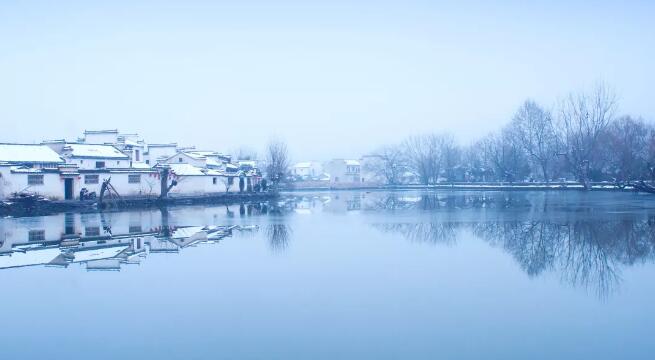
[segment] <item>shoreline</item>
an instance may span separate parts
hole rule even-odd
[[[163,199],[154,196],[126,197],[110,202],[105,202],[103,207],[98,206],[97,200],[44,200],[31,202],[19,203],[6,200],[0,202],[0,217],[24,217],[49,215],[64,212],[73,212],[77,213],[156,208],[162,208],[187,205],[197,205],[206,204],[216,205],[246,203],[268,201],[279,197],[279,192],[268,192],[264,193],[239,193],[217,194],[194,195],[174,196]]]
[[[477,184],[467,183],[455,183],[453,184],[417,185],[381,185],[359,186],[325,186],[323,187],[317,186],[280,188],[280,191],[285,192],[327,191],[353,191],[357,190],[366,191],[395,191],[424,190],[477,191],[588,191],[627,192],[639,192],[633,186],[626,186],[622,188],[610,183],[600,183],[592,184],[591,190],[585,190],[582,185],[571,183],[525,183],[517,184],[481,183]]]

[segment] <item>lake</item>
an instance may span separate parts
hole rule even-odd
[[[74,214],[0,219],[0,273],[2,317],[0,351],[2,359],[362,359],[481,359],[649,359],[655,348],[650,332],[655,321],[655,196],[630,193],[557,191],[551,192],[416,191],[382,192],[342,191],[285,194],[276,202],[212,207],[173,207],[163,210]]]

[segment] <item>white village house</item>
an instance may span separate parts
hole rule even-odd
[[[323,167],[320,162],[312,161],[306,161],[304,162],[299,162],[294,165],[291,170],[292,176],[305,180],[310,180],[315,179],[321,176],[323,172]]]
[[[84,137],[75,142],[60,140],[45,141],[41,144],[0,144],[0,199],[5,199],[15,193],[35,193],[54,200],[77,200],[82,189],[99,195],[104,181],[110,179],[112,185],[121,196],[160,196],[162,182],[160,178],[163,167],[170,167],[168,183],[176,182],[169,194],[173,196],[213,194],[240,191],[240,182],[243,182],[244,191],[252,191],[262,178],[256,164],[231,164],[231,157],[212,151],[200,151],[193,148],[179,149],[176,143],[160,144],[147,144],[135,134],[122,134],[116,130],[84,131]]]
[[[330,185],[341,185],[358,184],[362,182],[361,175],[361,165],[359,160],[339,159],[335,159],[328,162],[325,167],[325,171],[330,175]]]
[[[55,152],[47,146],[30,144],[0,144],[0,199],[8,197],[15,193],[27,191],[36,192],[51,198],[63,198],[64,190],[64,185],[59,172],[59,168],[66,165],[64,160]]]

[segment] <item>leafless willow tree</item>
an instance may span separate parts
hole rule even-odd
[[[551,114],[535,102],[531,100],[527,100],[518,110],[515,115],[511,125],[514,129],[518,141],[528,156],[531,162],[541,171],[544,181],[549,182],[550,176],[550,168],[556,159],[557,153],[557,135]]]
[[[599,149],[601,136],[607,128],[612,120],[616,110],[617,98],[614,92],[607,86],[603,84],[598,84],[591,93],[571,94],[561,102],[559,111],[560,125],[560,148],[559,153],[565,157],[570,171],[586,189],[590,189],[590,171],[596,167],[597,156]]]
[[[290,160],[286,143],[280,140],[273,140],[268,144],[267,151],[266,165],[268,178],[273,184],[277,184],[286,177],[289,172]]]

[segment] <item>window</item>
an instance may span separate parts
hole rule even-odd
[[[181,158],[178,158],[178,162],[181,163],[183,162],[183,158],[179,157]]]
[[[142,231],[142,227],[139,225],[132,225],[130,226],[129,227],[129,233],[141,233]]]
[[[228,177],[228,185],[230,186],[234,184],[234,178],[232,177]]]
[[[105,162],[103,161],[96,161],[95,166],[95,168],[105,168]]]
[[[117,161],[116,165],[120,165],[120,161]]]
[[[135,149],[135,159],[138,163],[140,160],[140,151],[137,149]]]
[[[45,241],[45,230],[30,230],[28,233],[28,240],[31,241]]]
[[[99,236],[100,234],[100,228],[98,227],[86,227],[85,230],[85,235],[88,236]]]
[[[44,183],[44,175],[28,175],[28,185],[43,185]]]
[[[84,182],[86,184],[99,184],[99,175],[85,175]]]
[[[150,164],[150,161],[148,160],[145,161],[146,164]]]
[[[44,183],[44,175],[28,175],[27,181],[28,179],[28,185],[43,185]]]
[[[215,177],[213,177],[212,181],[214,186],[215,185],[217,184],[217,178]]]
[[[133,184],[142,182],[141,181],[141,175],[137,174],[130,174],[132,175],[128,175],[128,183]]]

